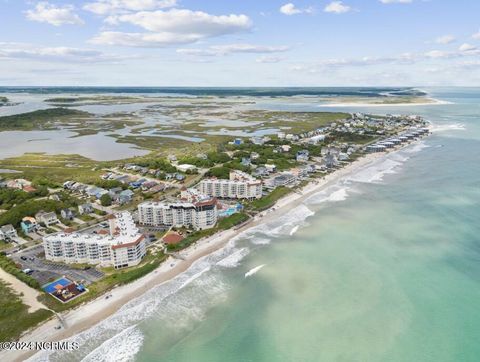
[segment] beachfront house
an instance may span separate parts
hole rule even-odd
[[[243,157],[241,161],[241,165],[242,165],[247,167],[251,165],[251,159],[247,157]]]
[[[313,145],[317,145],[319,143],[324,141],[326,137],[325,136],[324,134],[319,134],[310,138],[308,142]]]
[[[80,215],[84,215],[92,213],[94,211],[92,206],[90,203],[86,203],[78,206],[78,211]]]
[[[251,137],[250,140],[253,144],[258,145],[263,145],[266,141],[265,142],[264,138],[260,137]]]
[[[252,175],[255,177],[264,177],[269,175],[269,173],[266,167],[257,167],[254,171],[253,169]]]
[[[118,194],[117,202],[122,205],[128,203],[129,203],[132,201],[134,194],[135,193],[131,190],[127,189],[128,190],[124,190]]]
[[[8,225],[3,225],[0,229],[0,239],[2,239],[6,241],[9,241],[14,239],[18,237],[16,229],[10,224],[6,224]]]
[[[65,220],[73,220],[75,216],[73,210],[66,208],[61,210],[61,217]]]
[[[277,171],[276,165],[272,164],[265,164],[264,166],[268,173],[273,173]]]
[[[37,212],[35,215],[35,219],[36,219],[38,223],[42,223],[47,227],[59,223],[59,221],[55,212],[46,212],[42,210],[42,211]]]
[[[274,176],[270,178],[265,181],[265,186],[271,189],[281,186],[287,186],[292,184],[296,181],[296,177],[291,173],[287,172],[282,173]]]
[[[307,150],[300,150],[302,151],[298,151],[296,155],[296,161],[299,162],[307,162],[309,158],[309,151]]]
[[[195,172],[197,169],[197,167],[193,165],[189,164],[181,164],[175,167],[181,172],[187,173],[188,172]]]
[[[38,229],[38,225],[36,219],[28,216],[23,218],[20,224],[22,231],[26,234],[32,233],[37,231]]]

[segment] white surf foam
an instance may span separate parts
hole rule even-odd
[[[290,232],[289,236],[290,235],[291,236],[295,234],[298,230],[299,229],[299,225],[295,225],[297,226],[294,226]]]
[[[240,263],[240,262],[245,256],[249,254],[250,250],[246,247],[239,249],[218,262],[217,261],[217,265],[228,268],[232,268],[237,267]]]
[[[464,124],[460,123],[455,123],[453,124],[432,124],[431,127],[432,132],[436,132],[455,131],[462,131],[466,130],[466,126]]]
[[[255,236],[253,236],[249,238],[251,243],[255,245],[266,245],[270,244],[271,240],[272,239],[259,237]]]
[[[131,326],[113,337],[104,342],[85,357],[81,362],[126,362],[133,361],[135,356],[139,351],[143,343],[144,337],[140,330],[135,326]]]
[[[306,201],[307,204],[319,204],[327,202],[338,202],[346,200],[348,197],[350,192],[353,190],[350,182],[344,180],[340,180],[337,184],[330,186],[325,189],[321,191],[316,193],[308,198]]]
[[[391,155],[395,155],[399,156],[405,154],[417,153],[426,148],[427,148],[431,147],[427,145],[424,141],[419,141],[421,142],[417,142],[401,150],[397,153]],[[409,157],[405,158],[408,159],[408,158]]]
[[[253,268],[247,272],[245,274],[245,278],[247,278],[255,274],[262,269],[265,265],[266,264],[263,264],[258,266],[254,268]]]
[[[298,225],[302,226],[306,224],[306,219],[315,213],[303,204],[296,207],[286,214],[280,216],[274,220],[256,226],[245,232],[244,237],[248,238],[254,243],[255,238],[258,238],[259,233],[268,238],[276,237],[284,235],[289,235],[293,227]]]
[[[355,182],[364,183],[380,183],[383,179],[385,175],[389,174],[393,174],[397,173],[397,169],[402,165],[404,161],[387,156],[387,157],[374,162],[367,167],[348,177],[347,180]]]

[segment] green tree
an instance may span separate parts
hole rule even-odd
[[[101,196],[100,201],[102,206],[110,206],[112,203],[112,199],[110,195],[109,194],[105,194]]]

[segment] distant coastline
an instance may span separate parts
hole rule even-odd
[[[422,106],[445,105],[452,104],[452,102],[446,101],[441,100],[433,98],[416,98],[420,101],[404,102],[405,103],[388,102],[387,98],[384,103],[379,103],[371,102],[373,103],[363,102],[345,102],[327,103],[319,105],[321,107],[388,107],[397,106],[401,107],[412,106]]]
[[[103,94],[107,93],[118,94],[122,93],[141,94],[156,94],[154,93],[171,94],[177,96],[181,95],[200,96],[243,96],[266,97],[299,96],[350,96],[373,97],[381,97],[387,94],[391,96],[403,96],[420,97],[428,95],[424,92],[413,87],[120,87],[91,87],[87,86],[79,87],[57,87],[53,86],[49,87],[12,87],[4,86],[0,88],[0,94],[5,93],[40,94]]]

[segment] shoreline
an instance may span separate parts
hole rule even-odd
[[[440,100],[433,98],[426,98],[431,102],[417,102],[419,103],[414,102],[408,103],[357,103],[353,102],[349,103],[332,103],[322,104],[318,107],[393,107],[420,106],[424,106],[445,105],[452,104],[452,102]]]
[[[22,336],[19,341],[51,342],[66,339],[82,332],[94,326],[115,313],[125,304],[135,299],[149,290],[173,279],[187,270],[196,261],[226,246],[231,239],[254,227],[277,217],[302,204],[304,200],[330,186],[346,176],[353,174],[373,162],[393,152],[403,149],[416,141],[386,153],[376,153],[368,154],[329,174],[310,182],[302,188],[285,196],[277,201],[274,206],[261,212],[238,228],[232,228],[221,232],[199,241],[179,252],[186,260],[175,259],[171,256],[156,269],[141,278],[130,283],[113,289],[107,294],[113,295],[107,300],[103,295],[72,310],[60,314],[67,327],[59,330],[54,329],[60,322],[55,318],[49,320]],[[8,360],[17,361],[22,361],[36,354],[39,351],[2,351],[0,356]]]

